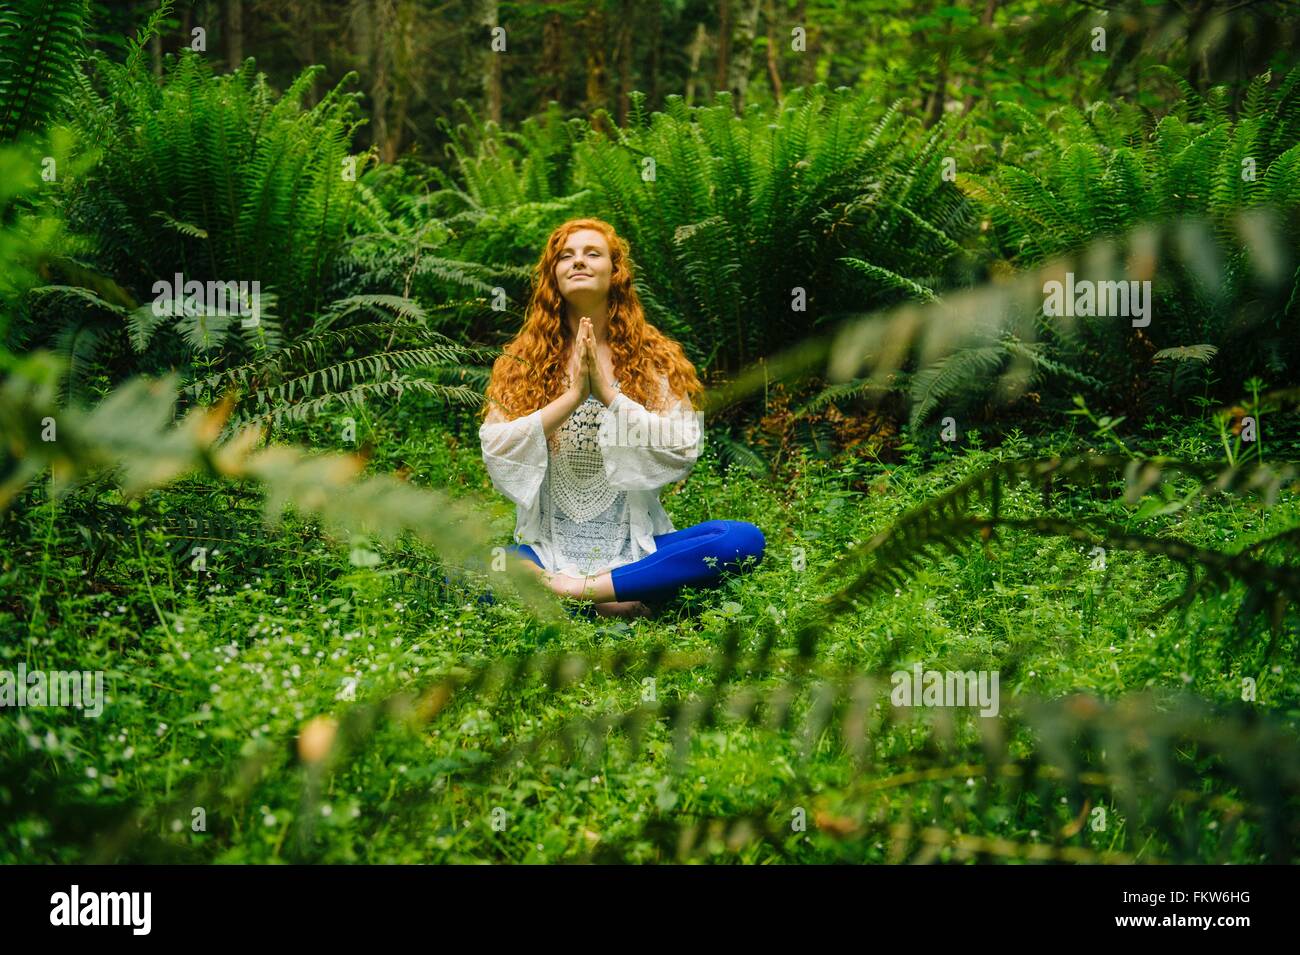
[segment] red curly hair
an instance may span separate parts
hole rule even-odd
[[[668,410],[659,406],[659,375],[668,375],[670,400],[687,398],[695,408],[695,396],[705,389],[680,344],[649,324],[635,289],[628,245],[607,222],[592,218],[569,220],[553,230],[533,271],[533,290],[521,329],[496,360],[480,415],[486,416],[492,403],[499,404],[509,420],[532,413],[561,395],[565,388],[565,361],[574,337],[564,318],[566,307],[555,276],[555,264],[569,236],[579,229],[599,230],[608,243],[612,263],[607,303],[608,337],[614,373],[624,394],[653,412]]]

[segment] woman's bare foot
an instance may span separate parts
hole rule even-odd
[[[612,601],[615,595],[610,572],[584,577],[574,577],[562,573],[542,572],[542,579],[551,590],[560,595],[582,600],[603,603]]]
[[[626,616],[630,617],[641,616],[649,616],[652,612],[642,601],[623,601],[617,602],[596,603],[593,608],[598,615],[605,616]]]

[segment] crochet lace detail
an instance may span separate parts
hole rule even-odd
[[[585,522],[606,511],[616,496],[605,475],[604,459],[597,440],[597,434],[604,405],[593,396],[589,396],[549,438],[553,498],[556,505],[574,521]]]
[[[605,405],[590,395],[548,439],[549,463],[547,478],[550,494],[543,497],[544,518],[552,529],[551,540],[566,560],[576,564],[583,573],[592,573],[632,560],[630,523],[625,491],[610,488],[597,436]]]

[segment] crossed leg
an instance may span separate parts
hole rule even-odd
[[[615,593],[611,573],[607,571],[597,575],[581,578],[548,571],[526,558],[518,557],[521,562],[540,577],[546,586],[555,593],[577,599],[593,601],[593,608],[597,614],[604,616],[632,616],[649,614],[649,609],[640,601],[614,601]]]
[[[656,550],[641,559],[599,574],[578,578],[546,571],[528,545],[516,545],[510,549],[534,571],[553,592],[576,599],[593,601],[596,613],[603,615],[650,614],[642,601],[658,599],[658,595],[673,592],[685,585],[704,587],[718,584],[723,573],[738,568],[751,558],[761,562],[765,548],[765,537],[756,525],[744,521],[716,519],[655,536]],[[618,591],[641,599],[617,601],[615,577]]]

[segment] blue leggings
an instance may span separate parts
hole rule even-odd
[[[739,570],[741,562],[752,555],[755,565],[762,560],[765,547],[765,537],[758,527],[750,522],[716,519],[664,534],[654,535],[657,551],[637,561],[614,568],[611,573],[616,601],[641,600],[657,601],[670,597],[682,586],[709,587],[717,584],[725,571]],[[510,545],[508,550],[541,565],[540,561],[530,545]]]

